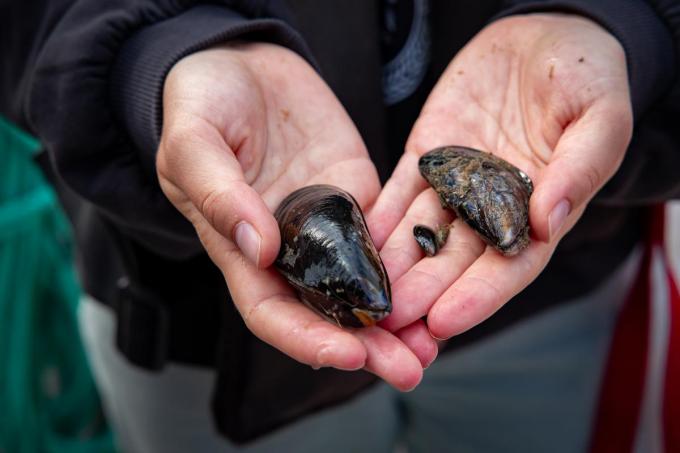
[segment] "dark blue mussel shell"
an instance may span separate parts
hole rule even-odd
[[[488,243],[505,255],[515,255],[529,244],[529,199],[533,190],[532,182],[526,174],[509,163],[491,154],[470,148],[455,146],[446,146],[431,151],[423,155],[419,161],[419,171],[437,193],[443,206],[452,209]]]
[[[280,273],[295,287],[304,302],[324,316],[342,326],[351,327],[371,326],[391,313],[391,295],[390,284],[383,264],[368,232],[362,212],[352,195],[338,188],[327,185],[315,185],[302,188],[289,195],[279,206],[274,215],[279,225],[281,234],[281,248],[275,264]]]

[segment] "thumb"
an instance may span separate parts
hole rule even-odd
[[[583,115],[566,127],[556,146],[549,163],[541,172],[533,194],[530,200],[530,220],[532,229],[539,240],[550,242],[561,233],[564,225],[572,213],[581,212],[582,208],[617,170],[622,160],[632,134],[632,116],[629,104],[623,103],[618,107],[612,105],[588,109]]]
[[[280,245],[279,229],[276,221],[259,194],[246,182],[239,161],[217,130],[209,126],[200,127],[193,125],[188,133],[170,132],[161,143],[157,159],[157,168],[164,190],[172,202],[194,225],[213,259],[219,261],[201,233],[206,224],[237,247],[246,259],[262,269],[272,264],[278,253]]]

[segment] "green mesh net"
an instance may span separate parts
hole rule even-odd
[[[77,329],[76,313],[80,292],[73,265],[70,230],[53,191],[33,161],[33,157],[39,148],[39,143],[0,117],[0,453],[114,452],[114,446],[111,433],[102,416],[100,403],[86,359]]]

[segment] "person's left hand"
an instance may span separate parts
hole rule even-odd
[[[455,57],[433,90],[409,138],[404,155],[367,218],[393,284],[394,312],[381,324],[390,330],[396,330],[426,315],[431,335],[443,339],[461,333],[486,319],[535,279],[548,262],[558,242],[580,217],[587,203],[617,169],[623,157],[632,133],[632,116],[624,51],[617,40],[592,21],[580,17],[558,14],[536,14],[499,20],[486,27]],[[425,152],[442,145],[461,145],[488,151],[516,165],[532,178],[535,189],[530,201],[530,224],[533,237],[530,246],[515,257],[505,257],[484,243],[467,225],[456,219],[447,243],[436,257],[424,258],[411,233],[416,223],[435,225],[452,221],[453,215],[442,209],[435,194],[418,172],[418,159]]]

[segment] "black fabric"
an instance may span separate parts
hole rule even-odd
[[[169,350],[168,342],[171,337],[169,318],[165,305],[165,301],[159,299],[152,293],[143,288],[139,288],[126,279],[121,279],[119,283],[120,291],[120,297],[114,304],[117,322],[116,337],[116,347],[132,364],[152,370],[160,370],[167,363]]]
[[[378,5],[375,1],[355,0],[342,1],[338,0],[320,2],[316,0],[291,0],[291,5],[296,28],[306,41],[319,66],[324,79],[342,103],[360,132],[383,183],[388,177],[400,153],[399,148],[386,147],[385,138],[387,127],[382,96],[379,19]]]
[[[380,30],[381,51],[383,63],[386,63],[396,56],[406,43],[413,20],[414,16],[414,0],[380,0],[379,16],[381,25]]]
[[[192,229],[163,196],[155,179],[154,156],[162,119],[160,94],[166,72],[180,56],[228,38],[264,39],[288,46],[317,62],[320,72],[353,118],[384,181],[401,155],[406,137],[430,89],[455,53],[489,21],[510,14],[549,11],[577,12],[600,22],[622,42],[626,51],[636,116],[635,136],[620,171],[596,198],[575,228],[562,241],[548,267],[535,282],[486,322],[450,342],[450,348],[459,348],[595,288],[640,240],[646,204],[680,196],[680,130],[676,124],[680,102],[676,55],[680,46],[680,1],[648,1],[482,1],[476,2],[430,1],[432,44],[428,71],[419,88],[409,98],[387,109],[382,102],[379,4],[363,0],[289,0],[290,11],[282,1],[228,1],[216,2],[140,0],[50,0],[19,2],[0,0],[0,112],[34,133],[44,142],[56,171],[54,175],[75,226],[79,248],[79,264],[86,292],[114,307],[119,299],[163,302],[160,319],[150,309],[120,325],[129,332],[128,355],[157,369],[169,360],[218,369],[213,408],[218,427],[234,441],[247,441],[326,406],[346,400],[375,380],[365,372],[314,371],[287,358],[249,333],[231,302],[221,274],[203,253]],[[137,335],[135,321],[145,319],[158,327],[155,333]],[[116,283],[125,277],[140,289],[125,292]],[[157,339],[161,332],[168,332],[166,345]],[[126,314],[140,309],[128,306]]]

